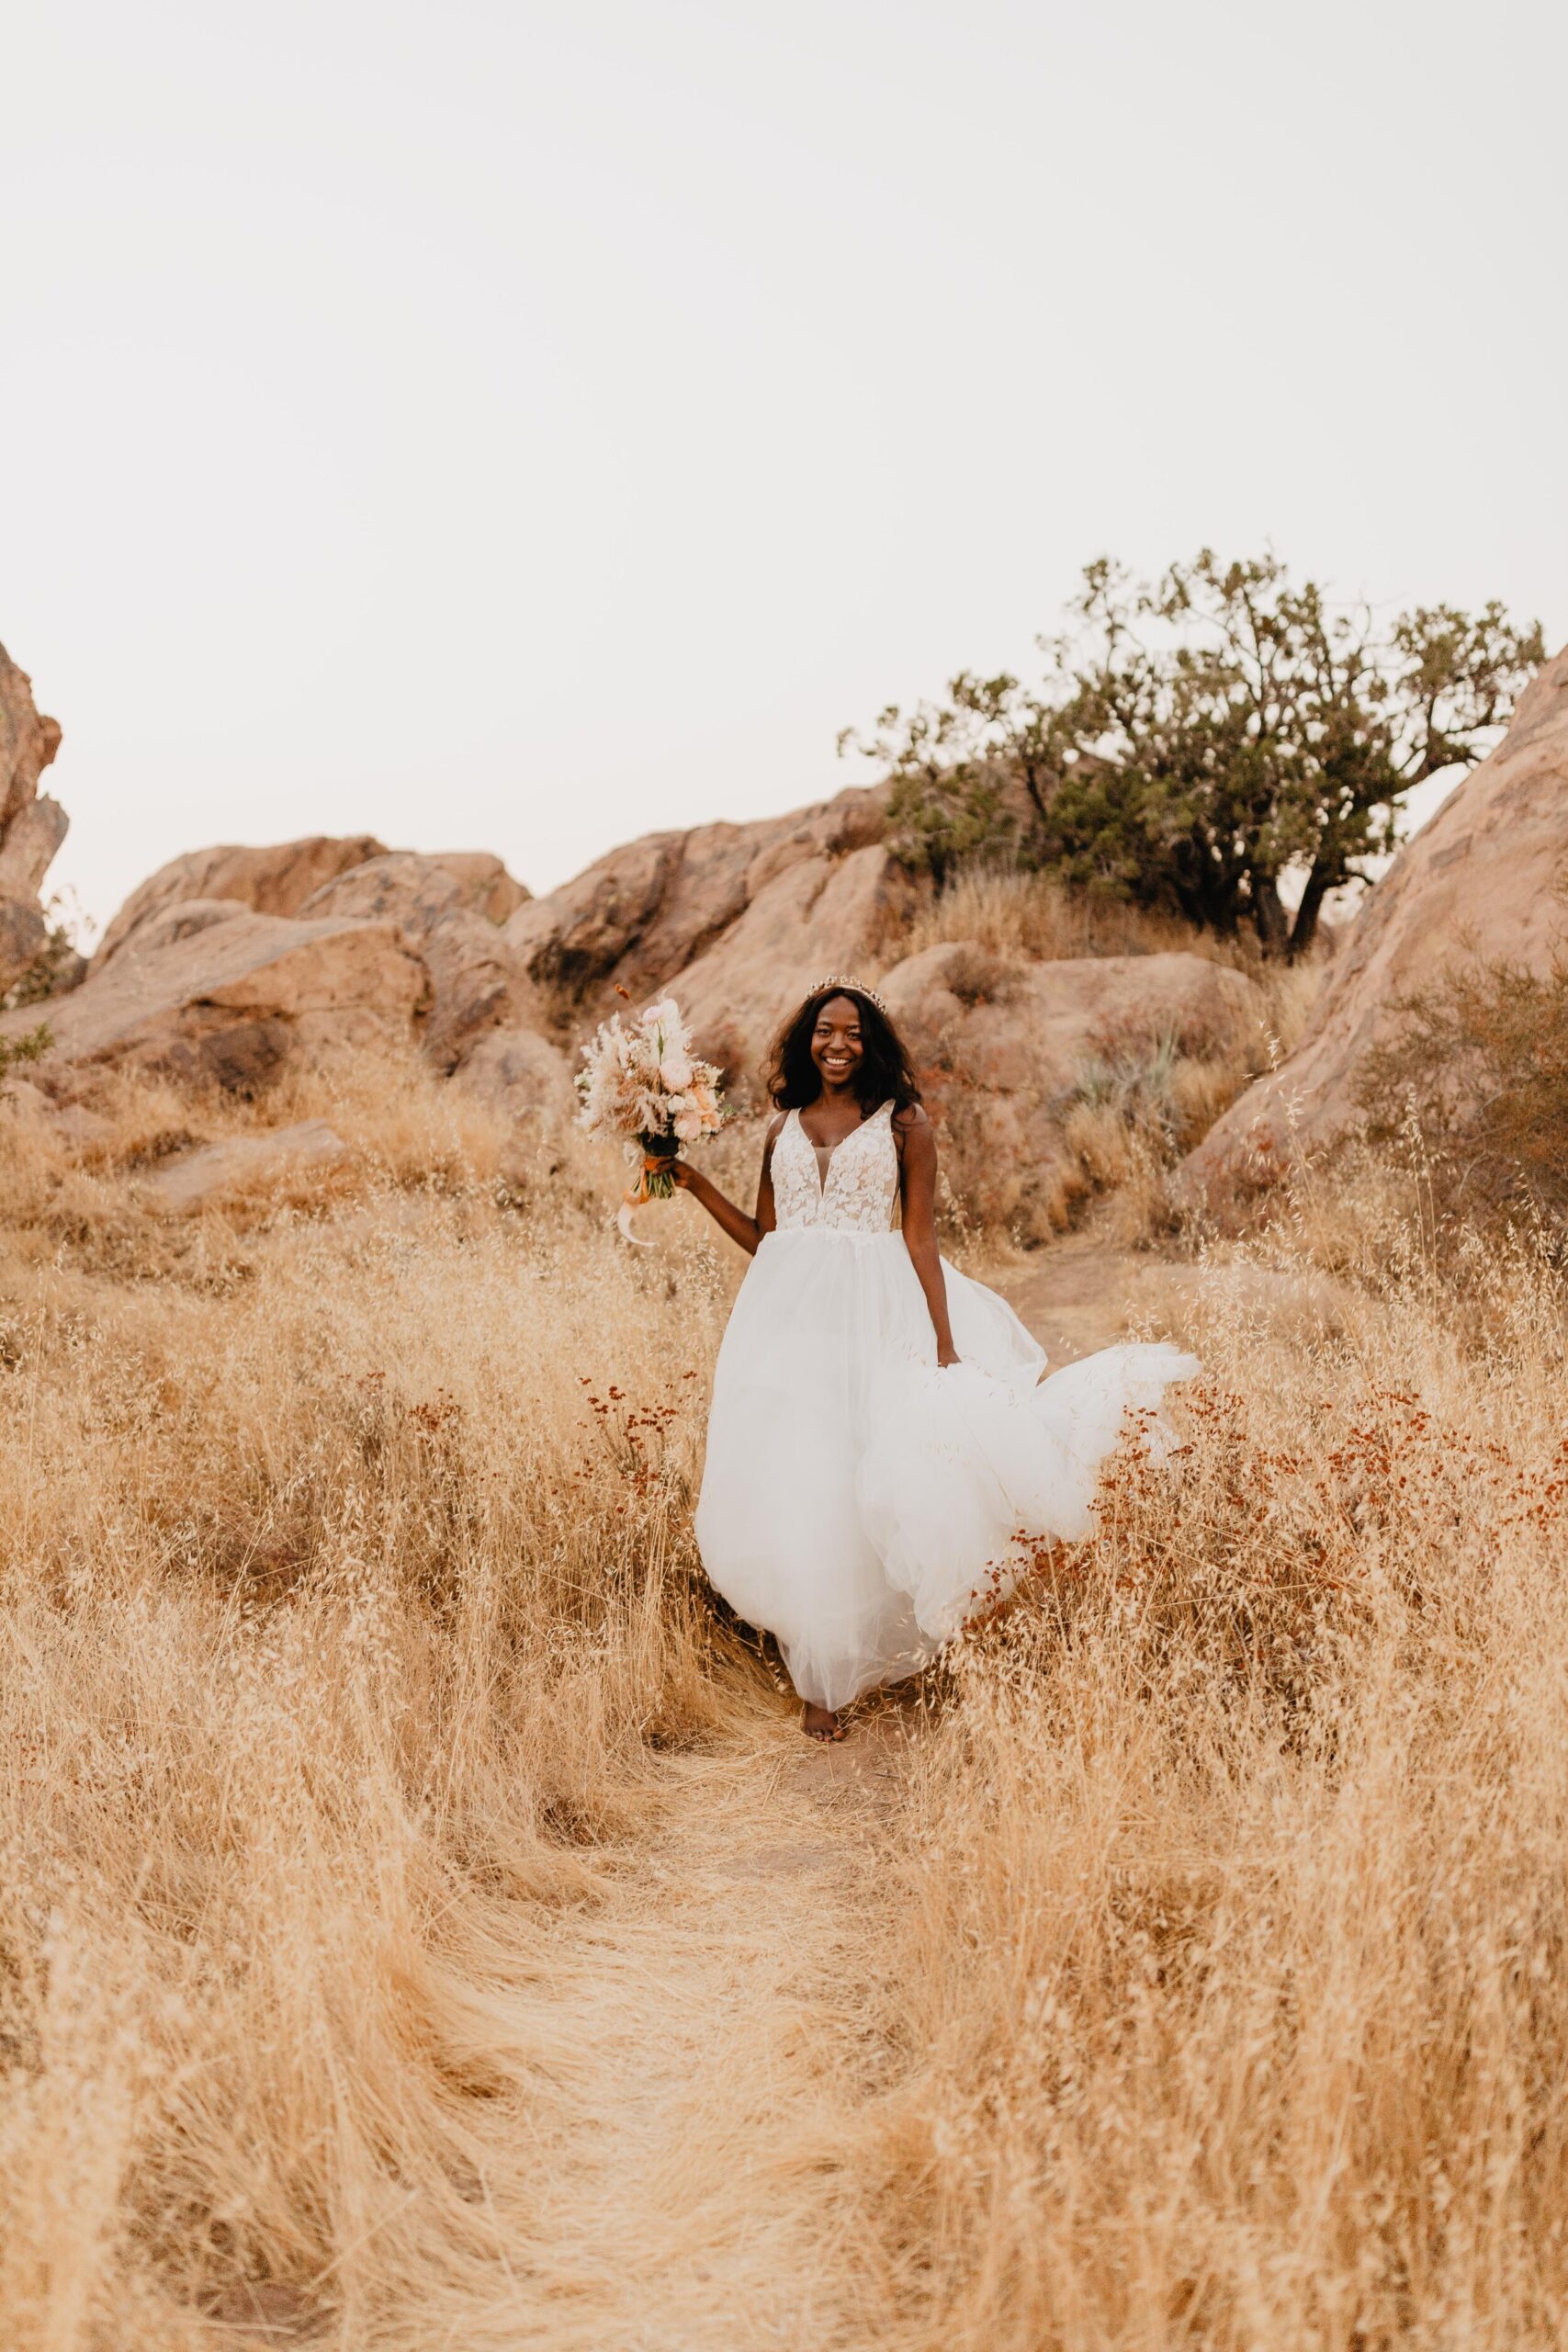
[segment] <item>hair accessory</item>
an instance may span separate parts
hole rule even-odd
[[[807,993],[809,998],[841,990],[852,992],[869,1001],[886,1019],[891,1020],[886,1005],[876,990],[859,979],[840,974],[830,974],[812,986]]]

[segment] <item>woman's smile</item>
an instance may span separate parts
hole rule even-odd
[[[835,997],[826,1001],[819,1010],[811,1037],[811,1057],[825,1084],[836,1088],[848,1084],[864,1059],[864,1048],[859,1007],[847,997]]]

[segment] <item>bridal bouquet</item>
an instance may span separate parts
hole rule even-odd
[[[687,1029],[675,1000],[666,997],[634,1018],[617,1013],[600,1026],[592,1042],[583,1047],[584,1066],[575,1080],[581,1100],[580,1124],[592,1136],[622,1140],[638,1176],[617,1213],[617,1226],[626,1239],[636,1239],[630,1229],[630,1210],[649,1199],[671,1197],[676,1186],[671,1174],[651,1164],[718,1130],[726,1114],[718,1091],[719,1069],[694,1056]]]

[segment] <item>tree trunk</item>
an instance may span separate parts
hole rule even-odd
[[[1274,956],[1288,952],[1290,945],[1290,927],[1274,877],[1253,875],[1251,882],[1251,901],[1254,923],[1264,955]]]
[[[1290,934],[1287,951],[1289,961],[1295,962],[1311,946],[1315,937],[1322,906],[1331,886],[1331,876],[1326,868],[1315,863],[1309,874]]]

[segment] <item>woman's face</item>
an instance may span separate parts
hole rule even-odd
[[[863,1057],[861,1012],[854,1001],[844,995],[827,999],[818,1012],[811,1042],[811,1057],[826,1085],[840,1088],[852,1082]]]

